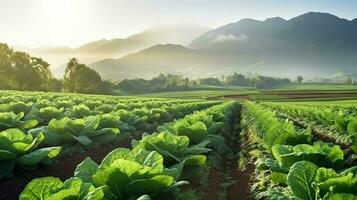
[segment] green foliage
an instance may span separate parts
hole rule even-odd
[[[57,156],[61,151],[61,147],[56,147],[38,148],[45,138],[43,134],[38,134],[35,138],[30,134],[24,134],[21,130],[17,129],[8,129],[5,131],[0,132],[0,179],[8,175],[14,170],[15,164],[19,164],[21,166],[25,168],[31,169],[36,167],[40,163],[49,164],[53,158]]]
[[[111,86],[110,82],[106,82],[102,81],[101,76],[94,70],[90,68],[83,64],[80,64],[76,58],[72,58],[68,63],[65,71],[64,80],[64,91],[68,92],[87,93],[91,94],[94,93],[99,93],[103,94],[107,93],[111,90]]]
[[[133,150],[121,148],[116,149],[107,155],[99,165],[88,157],[77,166],[73,177],[63,182],[53,177],[49,177],[31,180],[21,195],[19,199],[56,199],[60,197],[71,199],[139,199],[143,200],[150,199],[173,199],[172,191],[179,186],[188,182],[180,180],[185,167],[202,166],[206,160],[205,154],[211,150],[205,147],[211,141],[205,139],[196,144],[191,144],[188,136],[180,135],[174,127],[178,120],[161,127],[162,131],[149,135],[144,134],[143,138],[139,141],[133,141]],[[153,115],[153,119],[162,119],[161,114],[166,112],[161,112],[157,110],[150,112],[146,109],[137,109],[135,104],[129,105],[133,109],[131,113],[125,110],[93,116],[88,116],[82,119],[72,119],[65,117],[61,119],[52,119],[47,126],[39,129],[32,129],[31,133],[38,136],[55,137],[49,141],[58,142],[66,138],[72,141],[82,142],[82,138],[92,139],[91,135],[97,137],[103,129],[117,127],[121,128],[123,124],[132,120],[130,113],[145,121],[150,119],[149,115]],[[205,135],[210,136],[221,134],[225,127],[225,123],[229,122],[231,113],[236,112],[237,104],[233,102],[229,102],[186,116],[183,120],[188,122],[187,126],[193,130],[204,127]],[[183,114],[204,106],[198,103],[192,103],[185,106],[178,106],[177,109],[186,108],[182,110]],[[88,107],[96,108],[96,103],[92,102]],[[146,107],[156,107],[155,102]],[[81,100],[74,100],[78,104]],[[137,106],[143,106],[139,102]],[[173,109],[164,115],[171,113]],[[197,122],[201,123],[196,127]]]
[[[291,116],[303,120],[311,120],[325,126],[332,126],[341,130],[349,131],[347,132],[352,140],[355,134],[354,127],[354,117],[346,116],[341,111],[337,112],[327,109],[320,110],[313,108],[288,104],[283,104],[269,103],[267,107],[248,102],[244,105],[247,109],[245,114],[249,125],[253,125],[252,130],[263,140],[264,146],[272,155],[276,160],[269,158],[260,159],[256,162],[259,175],[265,176],[267,173],[272,183],[268,184],[263,187],[264,191],[259,193],[258,197],[265,197],[268,199],[305,199],[317,200],[338,199],[354,199],[356,194],[357,182],[357,167],[354,166],[348,169],[341,170],[347,163],[345,159],[345,153],[339,146],[319,141],[311,144],[311,131],[310,127],[304,130],[296,129],[294,125],[286,120],[281,120],[287,115],[277,114],[268,108],[273,108],[278,110],[283,113],[286,112]]]
[[[291,121],[282,121],[277,118],[275,113],[259,105],[249,102],[245,102],[245,108],[247,109],[247,113],[254,121],[253,125],[256,130],[261,138],[262,136],[264,147],[270,151],[272,147],[277,144],[288,144],[292,145],[304,143],[310,143],[311,139],[312,139],[311,130],[307,129],[308,130],[297,131]]]
[[[37,199],[52,200],[69,199],[92,200],[100,200],[104,198],[104,188],[95,188],[91,183],[87,183],[83,181],[79,178],[74,177],[67,180],[63,183],[60,179],[52,177],[43,177],[45,178],[40,178],[32,180],[26,187],[24,191],[21,194],[19,198],[21,200],[30,200]]]
[[[53,118],[48,124],[48,126],[44,126],[39,128],[30,130],[30,134],[37,135],[43,133],[45,136],[45,143],[49,145],[57,145],[69,143],[73,142],[77,142],[83,145],[90,145],[93,141],[89,138],[96,138],[110,134],[114,136],[120,133],[119,129],[115,128],[108,128],[98,129],[100,122],[100,118],[92,116],[93,117],[89,117],[82,119],[75,119],[73,120],[67,117],[65,117],[59,120]]]
[[[48,63],[44,61],[40,58],[32,57],[26,53],[14,51],[14,50],[9,48],[7,44],[0,43],[0,78],[1,82],[0,85],[0,89],[30,90],[46,90],[49,84],[53,78]]]
[[[343,163],[344,159],[344,154],[338,145],[330,146],[327,143],[317,142],[313,144],[315,145],[301,144],[295,146],[285,145],[274,145],[272,148],[272,152],[275,158],[279,161],[280,165],[286,168],[290,168],[296,162],[304,160],[312,162],[320,166],[333,167],[337,169],[340,168]]]
[[[315,199],[315,191],[311,185],[314,179],[316,171],[318,168],[316,165],[310,162],[305,161],[301,161],[296,163],[291,167],[291,168],[287,177],[287,182],[289,186],[293,192],[296,197],[306,200],[311,200]]]
[[[21,113],[16,114],[12,112],[2,112],[4,113],[0,113],[0,131],[2,131],[11,128],[18,128],[22,130],[28,129],[32,128],[36,126],[38,122],[37,120],[29,120],[23,121],[24,113],[20,112]]]
[[[24,118],[28,119],[32,119],[36,120],[40,123],[47,123],[52,119],[59,119],[63,117],[64,117],[64,108],[57,108],[52,106],[48,106],[48,107],[38,109],[37,107],[33,107],[29,114]]]

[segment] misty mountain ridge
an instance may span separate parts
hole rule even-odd
[[[107,58],[118,58],[128,54],[142,50],[158,44],[165,44],[170,43],[174,44],[187,45],[191,43],[197,37],[210,30],[209,27],[185,23],[187,24],[158,24],[143,31],[123,39],[119,38],[109,39],[111,40],[103,39],[82,45],[76,48],[64,47],[59,47],[45,46],[37,48],[30,48],[18,46],[15,49],[28,52],[32,55],[44,58],[44,59],[50,63],[53,69],[60,67],[68,61],[70,57],[76,57],[83,63],[90,63]],[[55,71],[63,71],[61,68]]]
[[[118,80],[125,78],[149,78],[162,72],[180,74],[191,77],[204,76],[209,74],[222,75],[233,72],[247,73],[252,72],[266,75],[294,77],[301,75],[309,77],[318,75],[327,76],[343,70],[347,70],[352,73],[357,73],[357,60],[356,56],[357,50],[357,19],[348,20],[326,13],[310,12],[288,20],[278,17],[269,18],[265,20],[243,19],[212,30],[202,26],[194,25],[158,25],[123,39],[100,40],[85,44],[77,48],[72,49],[67,47],[53,48],[40,47],[40,53],[36,54],[52,63],[56,61],[61,67],[56,70],[55,74],[63,75],[65,67],[64,63],[71,57],[78,57],[83,62],[99,72],[106,79]],[[44,52],[46,56],[41,56]]]
[[[219,75],[235,71],[244,73],[253,72],[269,75],[295,77],[299,74],[310,77],[319,74],[323,76],[333,74],[342,69],[347,69],[357,73],[356,63],[357,43],[357,20],[346,20],[327,13],[310,12],[288,20],[278,17],[269,18],[263,21],[251,19],[243,19],[235,23],[229,24],[207,32],[198,37],[187,47],[180,46],[158,45],[130,55],[117,59],[103,60],[90,65],[105,77],[116,80],[128,77],[149,77],[153,72],[181,73],[187,76],[201,76],[206,73]]]

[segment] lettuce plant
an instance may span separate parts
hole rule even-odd
[[[142,150],[135,152],[128,149],[120,148],[108,154],[103,160],[99,166],[89,158],[85,159],[82,163],[78,165],[75,171],[75,176],[84,182],[93,184],[96,188],[105,188],[105,195],[104,199],[117,199],[121,200],[132,199],[151,199],[148,197],[156,197],[159,199],[165,199],[164,197],[168,191],[178,186],[187,183],[184,181],[176,182],[174,178],[168,174],[163,164],[163,157],[158,153],[154,151],[150,151]],[[44,183],[36,183],[40,185]]]
[[[71,110],[69,111],[68,115],[74,118],[81,118],[92,115],[98,114],[100,112],[93,111],[87,106],[84,104],[81,104],[73,106]]]
[[[21,200],[32,200],[36,199],[49,200],[69,199],[90,200],[102,200],[104,197],[104,192],[102,187],[96,188],[90,183],[83,182],[80,178],[73,177],[63,182],[58,178],[50,177],[40,178],[34,179],[29,183],[21,194],[19,198]]]
[[[47,107],[46,107],[38,109],[37,107],[33,107],[29,114],[24,118],[29,119],[34,119],[43,124],[43,123],[47,123],[52,119],[59,119],[64,117],[64,108],[58,108],[51,106]]]
[[[4,113],[0,113],[0,131],[5,130],[11,128],[18,128],[22,130],[29,129],[35,127],[38,123],[38,121],[36,120],[23,120],[24,115],[25,114],[21,112],[17,114],[16,114],[12,112],[2,112]]]
[[[93,141],[89,138],[98,138],[107,134],[118,134],[120,129],[112,128],[105,128],[97,130],[100,123],[100,118],[92,116],[82,119],[71,119],[67,117],[60,119],[61,120],[53,119],[51,120],[48,125],[40,128],[29,130],[34,135],[38,135],[36,134],[42,133],[46,136],[44,142],[49,145],[57,145],[69,143],[74,142],[78,142],[84,145],[90,145]]]
[[[98,167],[92,178],[94,185],[99,186],[107,186],[111,194],[117,199],[121,199],[138,198],[143,195],[156,196],[163,192],[171,189],[186,182],[175,182],[174,177],[165,174],[163,162],[163,157],[158,153],[154,151],[148,151],[142,150],[135,153],[127,149],[117,149],[109,154]]]
[[[312,200],[317,199],[333,199],[338,200],[351,199],[355,199],[357,192],[356,190],[357,186],[357,167],[355,167],[337,172],[330,168],[319,168],[316,164],[306,161],[299,161],[294,164],[289,171],[287,179],[288,185],[292,191],[295,196],[301,199],[308,199]]]
[[[1,178],[11,173],[17,163],[27,169],[32,169],[36,167],[39,163],[50,164],[52,159],[58,155],[61,151],[61,147],[52,147],[42,148],[38,149],[38,145],[44,140],[44,134],[38,134],[35,138],[30,134],[24,134],[21,130],[17,129],[8,129],[8,130],[0,132],[0,178]]]
[[[34,104],[30,102],[28,103],[23,102],[19,101],[21,102],[11,102],[8,104],[3,105],[0,107],[0,111],[7,112],[13,112],[17,114],[22,112],[26,114],[29,113],[33,105]]]
[[[274,156],[279,162],[282,167],[288,168],[292,166],[296,162],[304,160],[312,162],[320,166],[328,167],[332,167],[338,169],[343,165],[344,161],[344,154],[338,145],[329,146],[329,144],[321,142],[316,142],[312,145],[304,144],[300,144],[295,146],[285,145],[273,145],[272,152]]]
[[[183,167],[188,166],[199,166],[205,163],[206,158],[203,154],[212,150],[205,147],[210,141],[204,141],[199,144],[189,146],[189,141],[188,137],[184,136],[180,136],[166,132],[162,132],[149,135],[144,135],[140,141],[133,141],[133,151],[138,152],[144,149],[150,151],[156,151],[162,155],[164,159],[164,165],[173,169],[176,169],[174,177],[178,178],[181,174]]]

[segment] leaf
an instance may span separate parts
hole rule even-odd
[[[9,151],[4,150],[0,150],[0,162],[5,161],[14,160],[16,159],[16,155],[12,153]]]
[[[292,191],[293,191],[294,195],[302,199],[307,200],[313,200],[315,196],[315,192],[311,185],[311,184],[314,179],[316,172],[318,168],[315,164],[307,161],[302,161],[295,163],[290,169],[289,174],[288,172],[287,182]]]
[[[323,168],[323,167],[318,169],[315,176],[315,180],[317,183],[326,181],[327,180],[331,178],[334,178],[338,176],[338,175],[333,169]]]
[[[116,199],[122,199],[125,194],[125,186],[131,182],[130,175],[120,170],[121,166],[116,166],[121,164],[113,161],[113,164],[102,169],[100,167],[98,170],[92,177],[93,182],[95,186],[108,186],[108,188],[114,196],[115,194]],[[133,173],[141,168],[136,165],[132,167]],[[122,159],[119,159],[116,161],[121,162]],[[133,166],[129,165],[127,166],[130,168]]]
[[[56,192],[61,189],[64,185],[64,183],[58,178],[50,177],[46,177],[44,178],[38,178],[34,179],[28,184],[24,190],[20,195],[19,199],[22,200],[37,200],[35,199],[41,200],[46,199],[52,194]]]
[[[122,159],[135,160],[134,155],[129,149],[122,148],[118,148],[107,154],[107,155],[102,161],[99,167],[97,167],[101,169],[110,166],[114,161],[118,159]]]
[[[162,175],[158,175],[150,179],[143,179],[134,181],[130,183],[127,187],[127,192],[129,195],[146,194],[154,194],[165,189],[166,188],[170,187],[173,183],[173,177],[169,176]]]
[[[334,194],[329,198],[327,199],[330,200],[357,200],[357,196],[353,195],[354,194],[341,193],[339,194]]]
[[[71,136],[81,144],[87,146],[91,144],[92,144],[92,140],[90,139],[86,136],[75,136],[73,135]]]
[[[287,185],[287,174],[283,173],[273,172],[269,177],[272,182],[276,184],[283,185]]]
[[[273,172],[288,173],[289,170],[280,166],[278,161],[273,159],[260,159],[256,168],[256,169],[261,170],[272,170]]]
[[[78,178],[74,177],[65,181],[63,187],[61,188],[56,192],[54,192],[47,198],[45,199],[52,200],[57,200],[70,199],[74,199],[79,196],[82,188],[83,182]],[[87,190],[86,192],[88,192]]]
[[[92,177],[96,172],[98,168],[97,162],[96,164],[91,158],[88,157],[78,165],[77,166],[74,173],[74,176],[79,178],[84,182],[92,183]]]
[[[347,175],[339,177],[331,178],[325,181],[318,184],[319,189],[320,187],[320,192],[322,195],[323,196],[329,192],[329,191],[333,191],[333,193],[354,193],[356,192],[357,184],[357,177],[356,177],[351,173],[347,174]]]
[[[60,153],[62,148],[60,147],[46,147],[48,148],[44,148],[36,150],[28,154],[22,156],[17,159],[17,162],[21,164],[31,166],[31,165],[35,165],[42,161],[46,159],[46,158],[51,159],[55,157]]]
[[[355,119],[351,120],[348,124],[347,129],[347,133],[350,135],[357,133],[357,119]]]

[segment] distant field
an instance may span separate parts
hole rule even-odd
[[[222,97],[233,96],[237,95],[240,96],[246,96],[254,94],[259,94],[259,90],[258,92],[255,88],[239,87],[222,87],[208,86],[204,86],[206,87],[201,87],[193,89],[194,90],[184,91],[162,92],[153,93],[138,95],[136,96],[149,97],[171,98],[180,98],[201,99],[218,98]]]
[[[292,84],[284,86],[283,86],[269,90],[265,90],[268,91],[357,91],[357,86],[355,85],[336,84],[330,83],[322,84],[324,83],[304,83],[300,84]]]
[[[281,87],[267,90],[258,90],[252,87],[223,86],[205,86],[194,88],[190,90],[182,91],[159,92],[135,95],[132,96],[166,98],[199,99],[216,99],[225,98],[237,100],[245,99],[265,101],[305,101],[303,100],[319,101],[350,100],[357,99],[357,86],[353,85],[333,84],[323,84],[305,83],[303,84],[294,84],[282,86]]]

